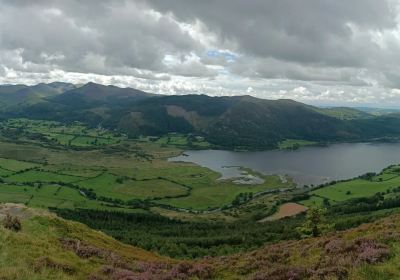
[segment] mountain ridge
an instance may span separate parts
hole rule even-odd
[[[169,133],[190,133],[202,136],[217,147],[232,149],[267,149],[276,148],[279,142],[289,139],[305,140],[317,142],[358,141],[367,141],[372,139],[400,137],[400,116],[393,114],[377,116],[351,108],[344,107],[332,108],[321,108],[288,99],[269,100],[256,98],[248,95],[215,97],[206,95],[157,95],[130,88],[121,88],[114,86],[106,86],[94,83],[88,83],[79,87],[55,89],[48,85],[39,85],[18,89],[29,93],[22,94],[21,100],[3,108],[2,113],[3,117],[24,117],[64,121],[79,121],[91,126],[101,126],[124,133],[133,138],[143,135],[160,136]],[[40,94],[36,91],[30,95],[29,90],[38,90],[39,86],[53,89],[49,92]],[[13,96],[9,93],[0,95],[0,102],[7,102],[6,96]]]

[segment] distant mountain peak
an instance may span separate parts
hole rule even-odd
[[[89,82],[79,87],[74,88],[61,94],[61,95],[51,99],[51,101],[64,104],[77,106],[90,107],[92,102],[92,105],[100,103],[117,103],[122,101],[120,100],[132,100],[145,99],[154,95],[135,89],[131,88],[122,88],[115,86],[109,86],[96,83],[92,82]]]

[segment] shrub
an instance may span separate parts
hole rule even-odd
[[[49,257],[44,256],[37,259],[34,265],[34,269],[36,272],[40,272],[44,269],[48,268],[56,270],[62,271],[69,274],[74,274],[76,271],[74,267],[72,265],[58,262]]]
[[[104,257],[110,255],[110,254],[111,253],[106,250],[82,243],[80,240],[64,238],[61,238],[60,241],[64,249],[66,249],[74,251],[79,257],[84,258],[89,258],[94,256],[99,257]]]
[[[4,228],[18,232],[19,231],[22,229],[21,222],[19,218],[18,217],[14,217],[9,214],[7,214],[3,221],[3,224]]]

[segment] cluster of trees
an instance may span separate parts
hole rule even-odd
[[[198,222],[185,222],[174,220],[154,214],[130,213],[78,209],[74,210],[60,209],[51,209],[61,217],[82,222],[95,229],[103,231],[121,241],[130,244],[176,258],[195,258],[210,255],[223,255],[257,248],[266,243],[299,238],[299,233],[294,229],[303,223],[303,216],[287,220],[268,223],[256,223],[252,221],[245,221],[230,223]]]
[[[308,236],[316,237],[320,236],[322,234],[331,230],[333,226],[333,224],[329,224],[326,216],[327,212],[326,208],[316,207],[311,207],[307,212],[306,218],[304,224],[296,229],[300,232],[300,234],[304,237],[310,237]]]
[[[383,193],[378,192],[374,196],[368,197],[357,198],[351,199],[342,203],[331,206],[329,210],[331,214],[346,214],[357,213],[368,212],[386,209],[390,209],[400,207],[400,194],[397,193],[399,189],[397,188],[388,192],[393,194],[389,197],[385,197]]]
[[[63,218],[82,222],[95,229],[103,231],[121,241],[130,244],[176,258],[195,258],[209,255],[213,256],[222,255],[249,250],[259,247],[266,243],[299,238],[306,236],[318,236],[332,230],[342,230],[357,226],[362,223],[371,222],[390,213],[376,210],[389,209],[400,207],[400,186],[385,192],[369,197],[353,199],[332,205],[326,202],[325,208],[311,208],[306,215],[300,215],[290,218],[264,223],[258,223],[250,219],[245,221],[241,220],[229,223],[223,222],[185,222],[167,218],[159,215],[146,213],[128,213],[80,209],[71,210],[67,209],[51,209]],[[145,207],[142,201],[130,201],[131,205]],[[242,194],[237,197],[243,199],[249,198],[249,194]]]
[[[252,199],[253,197],[253,193],[249,192],[247,194],[247,192],[245,193],[239,193],[232,202],[233,207],[234,206],[237,206],[246,202]]]
[[[362,175],[359,176],[360,179],[369,180],[367,181],[372,181],[373,179],[377,174],[374,172],[369,172],[367,173],[366,173]]]

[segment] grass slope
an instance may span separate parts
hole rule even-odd
[[[297,279],[399,279],[400,269],[397,264],[400,260],[400,243],[399,239],[400,223],[400,215],[394,215],[371,224],[364,224],[357,228],[320,237],[275,244],[247,253],[237,254],[232,256],[201,259],[194,261],[177,261],[161,257],[138,248],[123,244],[99,232],[92,230],[81,224],[64,220],[48,213],[13,204],[0,205],[0,218],[7,212],[22,219],[22,229],[19,233],[11,231],[0,226],[0,279],[38,280],[49,279],[139,279],[148,280],[155,279],[270,279],[274,280]]]
[[[115,261],[134,263],[144,261],[166,260],[153,254],[131,246],[124,245],[101,233],[92,230],[82,224],[66,221],[42,211],[29,209],[19,205],[7,204],[0,206],[0,219],[7,213],[11,213],[15,216],[19,216],[22,220],[22,232],[14,232],[0,227],[0,279],[36,280],[49,279],[86,279],[100,271],[101,267],[111,263],[109,258],[115,258]],[[69,249],[66,244],[67,240],[79,240],[83,251]],[[82,257],[82,255],[88,256],[92,257]]]
[[[357,108],[341,107],[336,107],[332,108],[314,108],[317,112],[336,118],[343,120],[359,119],[364,118],[368,118],[372,117],[372,115],[364,111],[356,109]]]

